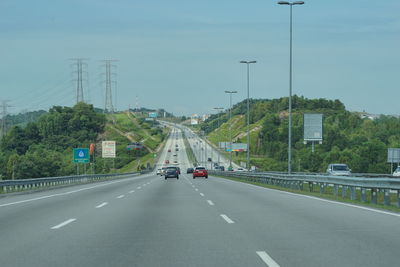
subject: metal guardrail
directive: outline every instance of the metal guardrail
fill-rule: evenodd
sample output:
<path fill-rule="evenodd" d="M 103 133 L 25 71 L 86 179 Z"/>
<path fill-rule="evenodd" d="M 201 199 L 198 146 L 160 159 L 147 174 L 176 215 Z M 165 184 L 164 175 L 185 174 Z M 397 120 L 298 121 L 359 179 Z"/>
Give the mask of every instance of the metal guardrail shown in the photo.
<path fill-rule="evenodd" d="M 383 194 L 383 205 L 391 205 L 391 199 L 395 193 L 395 195 L 397 206 L 400 207 L 400 179 L 383 177 L 377 178 L 378 177 L 371 178 L 340 176 L 314 175 L 296 174 L 270 173 L 234 172 L 210 170 L 208 174 L 213 175 L 227 177 L 233 177 L 248 181 L 257 182 L 299 190 L 304 190 L 304 186 L 306 186 L 309 192 L 314 192 L 314 187 L 319 187 L 320 193 L 327 193 L 329 187 L 333 187 L 332 194 L 338 197 L 340 190 L 343 198 L 347 197 L 349 191 L 349 196 L 351 200 L 357 200 L 357 196 L 359 196 L 362 202 L 367 202 L 368 197 L 372 204 L 378 204 L 378 194 Z M 368 191 L 370 193 L 370 197 L 366 196 Z"/>
<path fill-rule="evenodd" d="M 36 178 L 27 179 L 9 180 L 0 180 L 0 192 L 6 193 L 18 191 L 37 189 L 54 186 L 66 185 L 73 184 L 86 183 L 98 181 L 105 180 L 109 178 L 120 178 L 128 176 L 135 176 L 147 173 L 152 170 L 146 170 L 139 172 L 124 173 L 112 174 L 99 174 L 89 175 L 67 176 L 58 177 Z"/>

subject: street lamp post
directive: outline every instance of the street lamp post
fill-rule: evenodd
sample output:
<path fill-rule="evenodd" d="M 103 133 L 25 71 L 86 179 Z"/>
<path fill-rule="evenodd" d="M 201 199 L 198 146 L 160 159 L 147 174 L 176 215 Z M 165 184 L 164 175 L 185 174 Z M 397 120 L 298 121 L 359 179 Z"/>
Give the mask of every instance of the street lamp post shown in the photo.
<path fill-rule="evenodd" d="M 292 46 L 292 6 L 295 5 L 303 5 L 305 1 L 297 1 L 291 2 L 283 1 L 279 1 L 278 4 L 281 5 L 289 5 L 290 7 L 290 54 L 289 75 L 289 114 L 288 145 L 288 174 L 291 174 L 291 168 L 292 148 L 292 98 Z"/>
<path fill-rule="evenodd" d="M 218 110 L 218 115 L 217 113 L 218 119 L 218 129 L 220 126 L 220 110 L 224 110 L 223 109 L 222 107 L 214 107 L 215 110 Z M 218 167 L 220 164 L 220 155 L 219 151 L 217 151 L 218 153 Z M 219 142 L 219 137 L 218 140 Z"/>
<path fill-rule="evenodd" d="M 252 64 L 256 63 L 256 61 L 240 61 L 240 63 L 243 63 L 247 65 L 247 170 L 250 170 L 250 130 L 249 126 L 250 122 L 250 112 L 249 93 L 249 65 Z"/>
<path fill-rule="evenodd" d="M 230 158 L 229 169 L 232 169 L 232 121 L 230 124 Z M 232 111 L 231 113 L 232 105 L 232 95 L 233 93 L 237 93 L 237 91 L 227 91 L 227 90 L 224 92 L 230 94 L 230 103 L 229 116 L 229 120 L 231 120 L 231 115 Z"/>

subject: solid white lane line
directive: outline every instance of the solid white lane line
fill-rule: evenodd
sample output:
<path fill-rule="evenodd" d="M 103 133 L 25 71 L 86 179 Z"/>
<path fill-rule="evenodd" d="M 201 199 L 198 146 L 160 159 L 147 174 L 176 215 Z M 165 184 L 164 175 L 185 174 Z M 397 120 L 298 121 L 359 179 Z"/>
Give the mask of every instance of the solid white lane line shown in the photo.
<path fill-rule="evenodd" d="M 207 200 L 207 202 L 210 204 L 208 205 L 214 206 L 214 204 L 211 200 Z"/>
<path fill-rule="evenodd" d="M 305 198 L 316 200 L 333 204 L 335 204 L 350 207 L 373 212 L 381 214 L 393 216 L 398 217 L 400 217 L 400 213 L 394 213 L 375 209 L 351 204 L 334 201 L 316 197 L 294 193 L 273 189 L 263 187 L 250 184 L 244 183 L 246 185 L 255 188 L 272 191 L 295 196 Z M 241 183 L 235 181 L 228 180 L 226 181 L 237 183 Z"/>
<path fill-rule="evenodd" d="M 106 202 L 104 202 L 96 206 L 96 208 L 101 208 L 107 205 L 109 203 Z"/>
<path fill-rule="evenodd" d="M 227 223 L 232 224 L 234 223 L 234 221 L 230 219 L 227 215 L 223 214 L 220 215 Z"/>
<path fill-rule="evenodd" d="M 116 198 L 120 199 L 123 198 L 125 195 L 121 195 Z"/>
<path fill-rule="evenodd" d="M 130 191 L 128 192 L 130 193 L 134 193 L 136 191 L 132 190 Z"/>
<path fill-rule="evenodd" d="M 257 253 L 259 257 L 263 260 L 266 265 L 270 267 L 280 267 L 280 265 L 273 260 L 265 251 L 259 251 L 255 252 Z"/>
<path fill-rule="evenodd" d="M 65 226 L 70 223 L 74 222 L 76 219 L 74 218 L 70 218 L 72 219 L 69 219 L 55 226 L 51 227 L 51 229 L 56 230 L 54 229 L 58 229 L 64 226 Z"/>
<path fill-rule="evenodd" d="M 199 194 L 203 197 L 204 197 L 204 194 L 202 193 Z"/>

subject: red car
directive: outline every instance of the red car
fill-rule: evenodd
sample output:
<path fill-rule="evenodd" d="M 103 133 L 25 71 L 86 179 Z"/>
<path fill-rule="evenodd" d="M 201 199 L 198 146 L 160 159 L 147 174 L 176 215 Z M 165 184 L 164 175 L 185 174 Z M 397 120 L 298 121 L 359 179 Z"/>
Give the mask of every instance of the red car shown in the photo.
<path fill-rule="evenodd" d="M 208 172 L 205 167 L 196 167 L 193 172 L 193 179 L 195 179 L 197 177 L 203 177 L 208 178 Z"/>
<path fill-rule="evenodd" d="M 169 160 L 165 160 L 165 164 L 169 164 L 170 163 Z"/>

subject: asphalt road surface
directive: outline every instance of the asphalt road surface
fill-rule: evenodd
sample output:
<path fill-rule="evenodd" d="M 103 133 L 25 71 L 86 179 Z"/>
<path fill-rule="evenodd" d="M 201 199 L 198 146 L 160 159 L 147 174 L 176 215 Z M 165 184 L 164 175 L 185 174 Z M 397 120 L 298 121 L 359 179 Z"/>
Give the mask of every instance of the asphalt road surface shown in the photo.
<path fill-rule="evenodd" d="M 73 186 L 26 194 L 11 195 L 0 198 L 0 266 L 99 266 L 169 266 L 173 267 L 208 266 L 357 266 L 399 266 L 400 232 L 400 214 L 380 211 L 267 189 L 215 177 L 193 179 L 185 170 L 190 164 L 186 156 L 180 131 L 175 129 L 167 143 L 164 151 L 160 158 L 160 166 L 167 160 L 176 160 L 182 171 L 179 180 L 171 178 L 166 180 L 154 174 L 150 174 L 113 181 Z"/>

